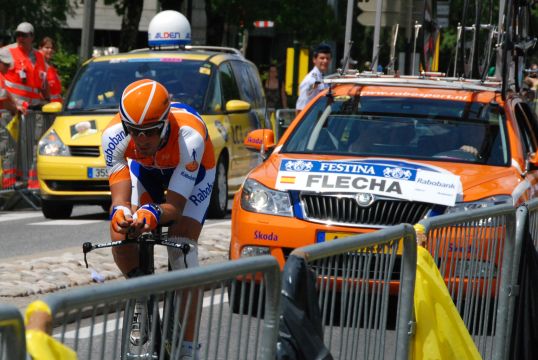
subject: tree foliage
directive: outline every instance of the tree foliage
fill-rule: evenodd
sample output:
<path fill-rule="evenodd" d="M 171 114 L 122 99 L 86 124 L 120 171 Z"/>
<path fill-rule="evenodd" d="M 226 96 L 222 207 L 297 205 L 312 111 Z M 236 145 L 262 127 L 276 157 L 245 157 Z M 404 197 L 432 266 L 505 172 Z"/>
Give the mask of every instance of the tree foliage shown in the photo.
<path fill-rule="evenodd" d="M 67 15 L 73 10 L 72 5 L 68 0 L 17 0 L 14 2 L 11 0 L 0 0 L 0 23 L 3 27 L 2 32 L 7 41 L 14 41 L 13 35 L 17 25 L 22 22 L 26 21 L 33 24 L 36 34 L 36 40 L 47 35 L 54 35 L 60 32 L 61 26 L 65 24 Z"/>
<path fill-rule="evenodd" d="M 206 0 L 206 10 L 208 25 L 207 43 L 214 45 L 220 45 L 224 43 L 226 34 L 225 30 L 233 26 L 252 29 L 254 20 L 270 20 L 274 21 L 279 34 L 286 35 L 292 39 L 310 45 L 326 39 L 335 39 L 341 36 L 340 28 L 335 18 L 333 9 L 327 5 L 327 0 L 289 0 L 285 1 L 279 0 Z"/>

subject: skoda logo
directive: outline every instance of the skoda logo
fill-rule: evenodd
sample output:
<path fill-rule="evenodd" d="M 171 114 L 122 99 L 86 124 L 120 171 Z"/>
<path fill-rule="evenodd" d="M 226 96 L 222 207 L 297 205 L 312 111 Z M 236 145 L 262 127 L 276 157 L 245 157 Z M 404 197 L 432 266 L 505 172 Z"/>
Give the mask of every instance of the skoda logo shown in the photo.
<path fill-rule="evenodd" d="M 368 193 L 359 193 L 355 195 L 355 199 L 358 205 L 362 207 L 367 207 L 371 205 L 374 201 L 375 200 L 374 196 Z"/>

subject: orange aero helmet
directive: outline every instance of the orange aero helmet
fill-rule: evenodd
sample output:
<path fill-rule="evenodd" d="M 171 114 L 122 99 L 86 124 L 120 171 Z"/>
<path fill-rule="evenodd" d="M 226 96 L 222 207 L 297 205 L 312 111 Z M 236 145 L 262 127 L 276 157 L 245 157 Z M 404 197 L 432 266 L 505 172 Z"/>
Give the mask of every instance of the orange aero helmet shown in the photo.
<path fill-rule="evenodd" d="M 168 122 L 168 116 L 170 108 L 170 101 L 168 92 L 164 86 L 155 80 L 143 79 L 134 82 L 127 86 L 123 92 L 119 109 L 121 118 L 123 122 L 130 126 L 142 128 L 152 124 L 164 123 L 163 129 L 161 137 L 165 134 Z"/>

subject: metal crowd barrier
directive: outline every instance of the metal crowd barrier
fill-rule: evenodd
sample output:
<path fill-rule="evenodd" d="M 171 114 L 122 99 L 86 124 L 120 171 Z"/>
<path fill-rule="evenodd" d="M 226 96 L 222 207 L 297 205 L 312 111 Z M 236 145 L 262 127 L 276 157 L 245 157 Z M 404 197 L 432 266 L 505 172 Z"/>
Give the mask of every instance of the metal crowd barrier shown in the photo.
<path fill-rule="evenodd" d="M 433 217 L 419 222 L 425 227 L 426 245 L 447 284 L 448 290 L 462 318 L 480 353 L 484 359 L 504 359 L 511 321 L 509 317 L 509 305 L 512 301 L 511 296 L 513 265 L 516 242 L 516 209 L 510 205 L 498 206 Z"/>
<path fill-rule="evenodd" d="M 371 233 L 337 239 L 339 240 L 316 244 L 296 249 L 289 255 L 303 258 L 310 268 L 315 271 L 318 281 L 318 303 L 321 310 L 325 344 L 335 359 L 407 359 L 414 326 L 413 303 L 417 256 L 417 247 L 414 228 L 408 224 L 402 224 Z M 395 353 L 386 353 L 388 343 L 394 343 Z M 284 273 L 282 278 L 287 279 L 289 275 Z"/>
<path fill-rule="evenodd" d="M 38 209 L 39 201 L 38 193 L 39 185 L 37 180 L 36 163 L 37 146 L 40 138 L 54 122 L 54 115 L 29 110 L 26 115 L 21 115 L 17 121 L 8 111 L 0 111 L 0 194 L 7 199 L 0 205 L 2 210 L 8 210 L 22 200 L 35 209 Z"/>
<path fill-rule="evenodd" d="M 77 352 L 79 359 L 124 359 L 129 357 L 122 355 L 122 337 L 128 342 L 129 332 L 121 332 L 127 322 L 122 318 L 134 301 L 150 297 L 158 300 L 147 312 L 154 315 L 161 312 L 163 335 L 168 330 L 172 340 L 168 345 L 162 340 L 160 350 L 168 346 L 173 350 L 170 359 L 179 359 L 178 345 L 183 341 L 184 327 L 180 326 L 194 318 L 195 330 L 194 344 L 202 344 L 193 358 L 208 359 L 274 359 L 278 331 L 281 272 L 277 262 L 272 256 L 267 255 L 188 269 L 157 274 L 50 295 L 43 299 L 51 308 L 54 324 L 53 336 Z M 241 304 L 249 304 L 245 315 L 234 314 L 228 301 L 228 292 L 242 294 Z M 244 281 L 237 280 L 249 278 L 260 288 L 260 296 L 256 304 L 253 297 L 244 290 Z M 188 321 L 178 309 L 195 303 L 196 314 L 187 312 Z M 161 328 L 156 325 L 147 330 L 148 338 L 155 339 L 161 332 Z M 263 318 L 254 316 L 254 308 L 260 309 L 263 305 Z M 164 359 L 165 355 L 162 350 L 158 359 Z M 173 306 L 163 306 L 164 299 Z M 147 358 L 135 353 L 133 358 Z"/>
<path fill-rule="evenodd" d="M 525 204 L 528 211 L 528 216 L 529 216 L 528 220 L 529 230 L 533 240 L 534 246 L 538 252 L 538 199 L 534 199 Z"/>
<path fill-rule="evenodd" d="M 26 359 L 25 333 L 23 320 L 20 311 L 14 306 L 0 304 L 0 360 L 22 360 Z"/>

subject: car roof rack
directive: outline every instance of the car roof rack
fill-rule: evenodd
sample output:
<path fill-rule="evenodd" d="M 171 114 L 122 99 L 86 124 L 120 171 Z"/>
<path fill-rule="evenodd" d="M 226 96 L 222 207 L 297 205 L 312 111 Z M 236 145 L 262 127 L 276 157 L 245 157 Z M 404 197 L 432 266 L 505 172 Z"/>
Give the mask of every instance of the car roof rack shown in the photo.
<path fill-rule="evenodd" d="M 215 51 L 233 54 L 243 57 L 243 55 L 238 49 L 230 47 L 211 46 L 199 45 L 187 45 L 186 44 L 185 49 L 200 50 L 204 50 Z"/>
<path fill-rule="evenodd" d="M 345 75 L 335 74 L 324 77 L 324 83 L 331 84 L 353 84 L 362 85 L 389 86 L 393 87 L 410 86 L 421 88 L 429 88 L 455 90 L 478 91 L 486 91 L 501 92 L 501 82 L 497 80 L 492 80 L 484 81 L 477 79 L 469 79 L 441 77 L 407 76 L 401 76 L 397 77 L 392 75 L 366 74 L 361 73 L 351 74 L 349 72 Z"/>
<path fill-rule="evenodd" d="M 163 51 L 186 50 L 202 50 L 218 52 L 226 53 L 236 55 L 242 57 L 244 57 L 242 53 L 237 49 L 230 47 L 209 46 L 193 45 L 185 45 L 184 47 L 172 46 L 162 46 L 155 48 L 146 48 L 131 50 L 130 53 L 140 53 L 154 50 Z"/>

